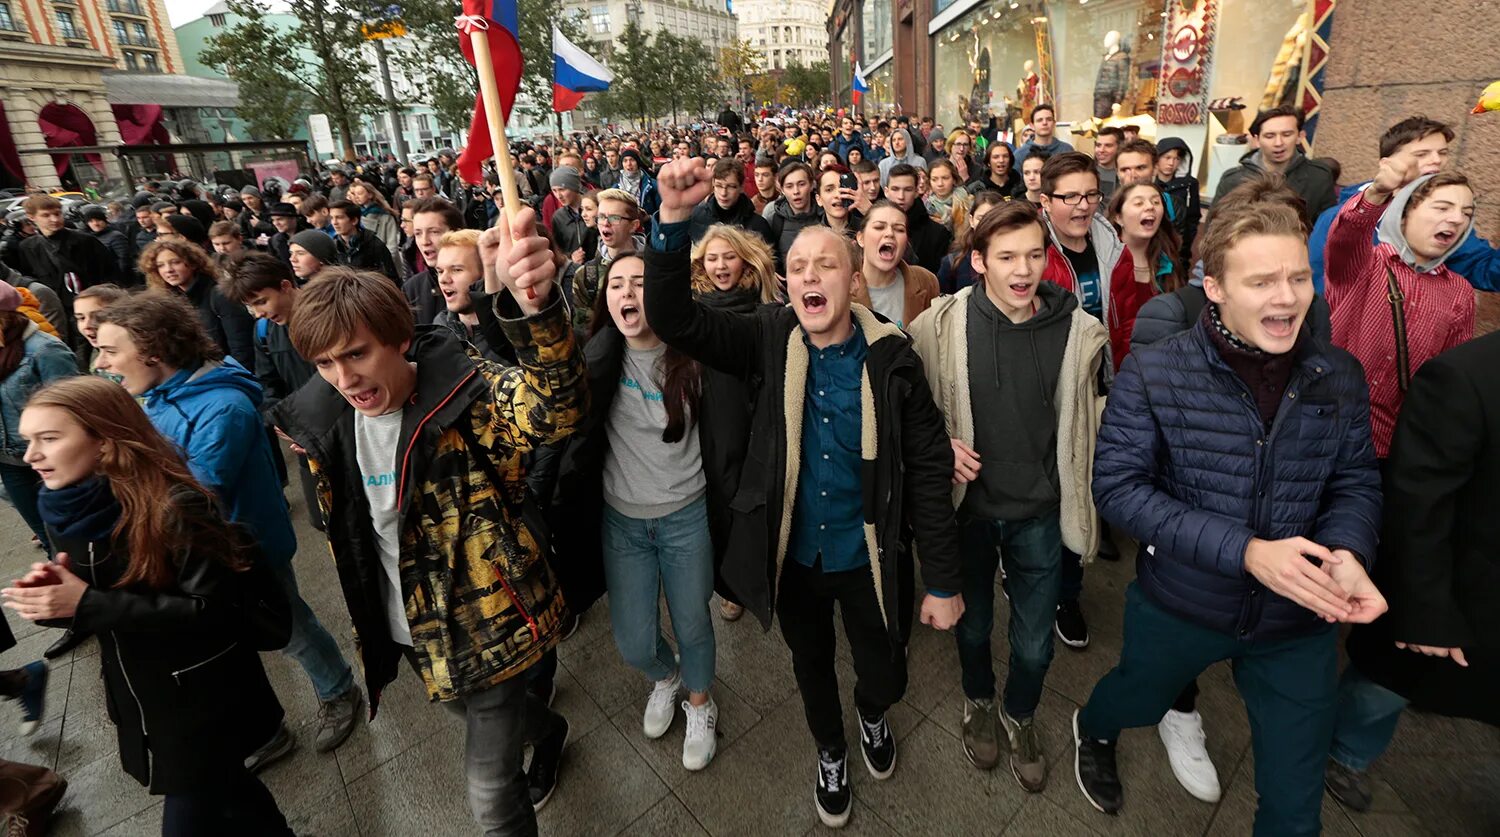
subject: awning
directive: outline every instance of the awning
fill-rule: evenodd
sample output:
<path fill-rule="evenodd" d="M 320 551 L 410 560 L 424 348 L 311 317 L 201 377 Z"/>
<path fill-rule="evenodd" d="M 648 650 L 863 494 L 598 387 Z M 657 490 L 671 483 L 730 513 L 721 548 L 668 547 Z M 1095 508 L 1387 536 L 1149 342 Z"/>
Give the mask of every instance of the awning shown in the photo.
<path fill-rule="evenodd" d="M 239 104 L 238 86 L 232 81 L 171 74 L 110 72 L 103 74 L 106 90 L 106 101 L 112 105 L 156 104 L 166 108 L 233 108 Z"/>

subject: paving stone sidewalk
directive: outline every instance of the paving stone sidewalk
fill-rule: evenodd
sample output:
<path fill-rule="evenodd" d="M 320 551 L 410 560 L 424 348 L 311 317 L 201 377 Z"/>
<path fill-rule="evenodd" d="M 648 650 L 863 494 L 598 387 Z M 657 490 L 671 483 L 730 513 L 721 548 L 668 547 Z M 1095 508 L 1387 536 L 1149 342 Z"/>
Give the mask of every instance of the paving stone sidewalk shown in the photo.
<path fill-rule="evenodd" d="M 966 763 L 959 738 L 961 695 L 953 637 L 917 626 L 909 651 L 910 683 L 906 697 L 890 714 L 899 744 L 898 768 L 890 780 L 877 784 L 855 760 L 850 767 L 857 802 L 847 835 L 873 835 L 1150 835 L 1249 835 L 1254 804 L 1248 719 L 1223 664 L 1204 674 L 1199 703 L 1225 794 L 1217 806 L 1195 801 L 1175 782 L 1154 728 L 1126 732 L 1118 753 L 1127 806 L 1118 819 L 1096 813 L 1077 790 L 1072 771 L 1069 717 L 1120 653 L 1124 587 L 1134 574 L 1130 561 L 1090 565 L 1083 601 L 1094 639 L 1082 653 L 1059 644 L 1039 714 L 1052 771 L 1044 793 L 1026 795 L 1004 768 L 983 774 Z M 690 774 L 681 767 L 682 719 L 660 741 L 645 740 L 639 725 L 649 685 L 621 662 L 610 636 L 606 603 L 599 604 L 562 648 L 556 705 L 573 726 L 560 788 L 539 818 L 542 835 L 806 835 L 824 832 L 812 805 L 814 760 L 785 645 L 748 616 L 732 625 L 715 619 L 719 654 L 715 695 L 720 708 L 719 753 L 708 770 Z M 409 670 L 386 692 L 378 720 L 361 726 L 335 754 L 319 755 L 310 747 L 317 701 L 297 664 L 279 654 L 267 654 L 265 662 L 299 740 L 297 753 L 262 774 L 300 836 L 443 837 L 476 834 L 463 793 L 461 724 L 449 712 L 428 704 Z M 1338 837 L 1500 835 L 1500 731 L 1481 725 L 1407 713 L 1392 751 L 1376 766 L 1376 810 L 1352 815 L 1325 797 L 1324 833 Z M 52 665 L 46 721 L 30 738 L 17 736 L 15 715 L 0 720 L 0 758 L 51 765 L 71 784 L 51 833 L 55 835 L 159 835 L 161 804 L 120 770 L 113 730 L 105 715 L 95 642 Z M 298 491 L 291 491 L 301 551 L 295 560 L 303 594 L 353 658 L 348 621 L 323 539 L 308 525 Z M 8 503 L 0 505 L 0 580 L 13 579 L 41 555 Z M 20 644 L 5 656 L 7 668 L 37 659 L 57 635 L 5 612 Z M 838 663 L 852 742 L 858 740 L 848 699 L 853 668 L 842 644 Z M 995 639 L 997 676 L 1004 680 L 1007 656 L 1002 604 Z"/>

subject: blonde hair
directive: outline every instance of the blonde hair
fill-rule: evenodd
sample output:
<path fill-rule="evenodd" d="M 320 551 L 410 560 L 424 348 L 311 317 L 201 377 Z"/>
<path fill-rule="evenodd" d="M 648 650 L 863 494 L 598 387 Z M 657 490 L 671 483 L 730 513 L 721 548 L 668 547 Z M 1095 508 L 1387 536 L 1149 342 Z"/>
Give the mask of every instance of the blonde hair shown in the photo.
<path fill-rule="evenodd" d="M 597 200 L 600 203 L 611 200 L 627 204 L 631 209 L 632 215 L 639 217 L 639 204 L 636 198 L 628 192 L 617 188 L 602 190 L 596 194 Z"/>
<path fill-rule="evenodd" d="M 777 301 L 778 282 L 776 276 L 774 255 L 769 245 L 760 237 L 749 233 L 740 227 L 723 224 L 715 224 L 709 228 L 702 238 L 691 249 L 691 287 L 695 294 L 711 293 L 716 287 L 704 269 L 704 258 L 708 244 L 715 239 L 723 239 L 745 264 L 739 284 L 741 288 L 759 288 L 761 303 L 772 303 Z"/>
<path fill-rule="evenodd" d="M 482 234 L 480 230 L 470 229 L 459 229 L 445 232 L 439 241 L 439 250 L 449 247 L 458 247 L 477 248 Z"/>

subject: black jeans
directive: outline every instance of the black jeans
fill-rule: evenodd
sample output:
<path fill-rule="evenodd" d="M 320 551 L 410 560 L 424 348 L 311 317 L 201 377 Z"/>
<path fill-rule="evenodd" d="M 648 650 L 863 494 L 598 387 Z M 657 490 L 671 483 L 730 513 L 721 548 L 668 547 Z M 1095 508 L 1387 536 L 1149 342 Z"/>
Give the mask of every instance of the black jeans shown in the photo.
<path fill-rule="evenodd" d="M 161 834 L 165 837 L 200 837 L 204 835 L 224 835 L 228 837 L 277 837 L 294 835 L 273 796 L 261 781 L 247 770 L 241 769 L 236 775 L 212 791 L 190 794 L 166 794 L 164 803 Z"/>
<path fill-rule="evenodd" d="M 819 748 L 842 749 L 846 744 L 835 661 L 834 603 L 838 603 L 853 659 L 856 678 L 855 703 L 860 715 L 873 719 L 881 716 L 904 695 L 907 679 L 905 648 L 893 642 L 875 595 L 873 576 L 869 567 L 843 572 L 824 573 L 819 565 L 809 568 L 790 558 L 784 562 L 777 603 L 777 614 L 783 636 L 792 653 L 794 670 L 810 730 Z M 886 596 L 898 595 L 895 590 L 886 590 Z"/>

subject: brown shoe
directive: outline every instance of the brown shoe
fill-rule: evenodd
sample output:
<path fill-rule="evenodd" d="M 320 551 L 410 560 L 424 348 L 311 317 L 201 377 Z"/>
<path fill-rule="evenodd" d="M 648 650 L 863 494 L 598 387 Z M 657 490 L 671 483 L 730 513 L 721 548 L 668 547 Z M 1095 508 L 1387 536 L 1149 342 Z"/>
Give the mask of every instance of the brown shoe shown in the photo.
<path fill-rule="evenodd" d="M 1012 718 L 1002 709 L 999 714 L 1008 735 L 1011 751 L 1010 764 L 1015 777 L 1024 790 L 1033 793 L 1041 792 L 1045 788 L 1047 773 L 1046 764 L 1034 718 L 1019 720 Z"/>
<path fill-rule="evenodd" d="M 724 621 L 731 622 L 738 620 L 744 613 L 744 607 L 725 599 L 721 601 L 720 613 Z"/>
<path fill-rule="evenodd" d="M 974 766 L 983 770 L 993 769 L 998 764 L 999 754 L 998 731 L 999 723 L 994 699 L 977 701 L 969 700 L 966 696 L 964 703 L 962 730 L 962 739 L 965 755 Z"/>

